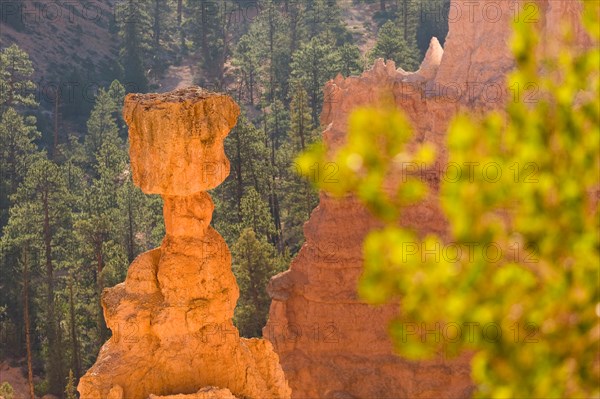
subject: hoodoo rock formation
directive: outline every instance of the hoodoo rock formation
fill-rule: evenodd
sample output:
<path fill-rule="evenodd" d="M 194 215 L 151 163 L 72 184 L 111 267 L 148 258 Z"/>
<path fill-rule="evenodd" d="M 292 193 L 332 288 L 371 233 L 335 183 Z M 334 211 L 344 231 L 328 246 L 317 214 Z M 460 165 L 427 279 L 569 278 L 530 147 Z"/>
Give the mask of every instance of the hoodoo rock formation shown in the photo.
<path fill-rule="evenodd" d="M 376 307 L 368 306 L 359 299 L 356 292 L 357 281 L 362 271 L 362 243 L 368 231 L 377 226 L 377 221 L 354 199 L 333 199 L 322 192 L 319 204 L 304 227 L 306 242 L 288 271 L 274 277 L 268 286 L 272 301 L 268 323 L 263 332 L 273 344 L 292 388 L 292 398 L 379 398 L 469 398 L 474 388 L 471 380 L 468 354 L 452 360 L 441 357 L 433 361 L 413 362 L 394 355 L 387 331 L 388 322 L 399 309 L 398 304 Z M 329 151 L 335 151 L 345 139 L 348 116 L 356 107 L 376 105 L 391 94 L 398 108 L 404 111 L 412 123 L 417 141 L 429 141 L 437 147 L 438 158 L 435 166 L 426 170 L 413 170 L 429 183 L 431 189 L 428 199 L 404 211 L 401 223 L 412 228 L 420 234 L 434 233 L 449 239 L 448 227 L 437 198 L 447 155 L 444 142 L 449 121 L 463 108 L 478 112 L 501 107 L 514 93 L 505 89 L 505 77 L 515 65 L 509 47 L 512 19 L 523 18 L 538 25 L 543 51 L 552 52 L 552 42 L 558 37 L 563 22 L 571 23 L 577 46 L 586 46 L 588 40 L 579 23 L 582 11 L 581 2 L 569 0 L 537 1 L 488 1 L 478 2 L 451 0 L 450 28 L 444 51 L 434 37 L 420 70 L 412 74 L 396 68 L 393 62 L 377 61 L 372 69 L 358 77 L 338 78 L 328 83 L 321 120 L 325 130 L 322 136 Z M 432 330 L 430 337 L 435 340 L 435 326 L 426 326 Z"/>
<path fill-rule="evenodd" d="M 231 267 L 231 256 L 223 239 L 210 225 L 214 205 L 206 191 L 220 184 L 229 173 L 229 163 L 224 153 L 223 140 L 237 120 L 239 108 L 228 96 L 210 93 L 194 87 L 163 94 L 130 94 L 125 99 L 124 118 L 129 126 L 131 163 L 134 182 L 145 192 L 163 195 L 166 235 L 160 247 L 140 255 L 130 266 L 125 282 L 104 291 L 102 297 L 105 320 L 114 334 L 101 349 L 96 363 L 81 380 L 78 388 L 82 399 L 213 398 L 286 399 L 291 393 L 271 344 L 263 339 L 242 339 L 231 321 L 239 292 Z"/>

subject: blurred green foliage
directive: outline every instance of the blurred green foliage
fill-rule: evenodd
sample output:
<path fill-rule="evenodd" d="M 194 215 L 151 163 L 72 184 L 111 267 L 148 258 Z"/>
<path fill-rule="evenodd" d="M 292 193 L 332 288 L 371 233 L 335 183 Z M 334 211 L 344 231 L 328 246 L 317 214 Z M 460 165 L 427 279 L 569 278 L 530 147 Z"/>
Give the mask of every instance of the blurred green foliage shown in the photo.
<path fill-rule="evenodd" d="M 594 45 L 584 52 L 575 51 L 571 33 L 565 28 L 564 38 L 557 38 L 558 54 L 551 59 L 542 58 L 535 25 L 516 23 L 512 46 L 518 67 L 508 77 L 508 88 L 520 87 L 523 91 L 508 101 L 505 110 L 482 116 L 463 114 L 454 119 L 448 134 L 449 163 L 494 165 L 493 171 L 468 173 L 467 169 L 441 183 L 440 200 L 451 229 L 451 242 L 434 235 L 419 237 L 415 231 L 397 226 L 403 207 L 425 197 L 427 187 L 417 176 L 391 180 L 399 163 L 431 162 L 435 156 L 426 144 L 413 149 L 409 124 L 394 108 L 356 110 L 350 119 L 347 143 L 330 158 L 323 147 L 315 147 L 298 158 L 303 170 L 332 161 L 340 168 L 337 181 L 317 181 L 320 188 L 337 195 L 356 194 L 385 225 L 369 234 L 364 243 L 364 273 L 358 289 L 363 298 L 375 304 L 401 299 L 401 312 L 389 327 L 397 352 L 408 358 L 419 359 L 473 352 L 472 371 L 479 397 L 533 397 L 537 398 L 600 397 L 600 367 L 598 345 L 600 337 L 600 311 L 599 272 L 600 258 L 598 190 L 600 186 L 599 13 L 599 2 L 585 2 L 584 22 Z"/>

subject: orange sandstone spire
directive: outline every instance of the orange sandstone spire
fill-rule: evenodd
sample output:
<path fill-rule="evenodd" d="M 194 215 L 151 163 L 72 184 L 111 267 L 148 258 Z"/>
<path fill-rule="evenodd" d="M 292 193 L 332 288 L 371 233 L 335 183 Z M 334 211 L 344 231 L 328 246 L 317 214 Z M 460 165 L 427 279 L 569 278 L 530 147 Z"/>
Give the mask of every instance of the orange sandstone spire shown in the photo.
<path fill-rule="evenodd" d="M 102 304 L 106 321 L 113 334 L 100 351 L 97 361 L 81 380 L 78 388 L 82 399 L 210 398 L 287 399 L 291 393 L 271 344 L 263 339 L 242 339 L 231 321 L 239 292 L 231 267 L 231 255 L 223 238 L 209 225 L 214 207 L 206 191 L 219 185 L 229 174 L 229 163 L 223 150 L 223 140 L 237 121 L 240 109 L 230 97 L 192 87 L 163 94 L 130 94 L 125 98 L 124 117 L 129 127 L 131 162 L 134 182 L 147 194 L 159 194 L 163 196 L 166 234 L 161 247 L 140 255 L 130 266 L 125 282 L 102 292 Z"/>

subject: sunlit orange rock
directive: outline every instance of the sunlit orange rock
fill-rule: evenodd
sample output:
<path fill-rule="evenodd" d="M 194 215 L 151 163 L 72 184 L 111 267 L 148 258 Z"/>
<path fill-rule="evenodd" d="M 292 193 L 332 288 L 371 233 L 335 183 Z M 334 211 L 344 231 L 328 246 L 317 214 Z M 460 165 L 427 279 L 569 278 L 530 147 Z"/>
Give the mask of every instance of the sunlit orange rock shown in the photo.
<path fill-rule="evenodd" d="M 189 88 L 169 93 L 159 94 L 134 94 L 127 96 L 123 113 L 124 118 L 129 127 L 130 155 L 134 182 L 147 194 L 175 195 L 184 196 L 215 188 L 229 175 L 229 162 L 225 155 L 223 145 L 224 139 L 236 122 L 240 107 L 229 97 L 222 94 L 210 93 L 199 88 Z"/>
<path fill-rule="evenodd" d="M 150 398 L 229 399 L 236 397 L 258 399 L 287 399 L 291 393 L 271 344 L 263 339 L 242 339 L 231 321 L 239 292 L 231 267 L 231 255 L 222 237 L 209 225 L 214 207 L 205 191 L 220 184 L 227 176 L 229 165 L 223 151 L 223 140 L 237 120 L 239 108 L 229 97 L 204 91 L 199 88 L 188 88 L 165 94 L 127 95 L 123 114 L 130 128 L 130 153 L 135 182 L 147 193 L 157 193 L 163 196 L 166 234 L 161 247 L 142 254 L 130 266 L 125 282 L 104 291 L 102 297 L 105 319 L 113 335 L 101 349 L 96 362 L 81 380 L 78 388 L 82 399 L 145 399 Z"/>
<path fill-rule="evenodd" d="M 212 387 L 205 387 L 198 391 L 197 393 L 186 395 L 181 394 L 175 395 L 162 396 L 150 395 L 149 399 L 238 399 L 227 389 L 220 389 Z"/>
<path fill-rule="evenodd" d="M 262 333 L 273 343 L 292 389 L 292 398 L 320 398 L 324 399 L 357 398 L 395 399 L 402 398 L 470 398 L 475 386 L 470 377 L 469 355 L 465 354 L 450 360 L 441 355 L 436 360 L 417 362 L 395 356 L 387 329 L 390 319 L 401 310 L 401 304 L 372 307 L 361 301 L 355 290 L 362 271 L 362 244 L 366 234 L 379 224 L 354 198 L 334 199 L 321 192 L 319 204 L 304 227 L 306 242 L 288 270 L 274 277 L 268 286 L 272 301 L 268 322 Z M 360 106 L 376 106 L 390 100 L 407 115 L 414 128 L 414 142 L 428 141 L 436 146 L 438 158 L 434 166 L 427 169 L 410 165 L 398 171 L 398 178 L 404 173 L 418 174 L 430 186 L 430 194 L 424 201 L 405 210 L 399 223 L 411 227 L 421 235 L 433 233 L 450 240 L 447 222 L 438 201 L 440 182 L 453 177 L 447 167 L 446 133 L 450 120 L 462 109 L 477 113 L 500 108 L 515 95 L 505 88 L 506 75 L 515 65 L 510 51 L 511 23 L 520 7 L 530 5 L 517 16 L 527 19 L 539 28 L 543 51 L 550 55 L 564 21 L 572 24 L 576 47 L 590 43 L 580 26 L 581 2 L 569 0 L 537 1 L 488 1 L 452 0 L 449 19 L 450 30 L 443 50 L 434 38 L 419 71 L 411 73 L 396 68 L 393 62 L 378 60 L 372 68 L 358 77 L 338 77 L 327 84 L 321 122 L 324 127 L 323 138 L 329 152 L 333 152 L 345 142 L 349 114 Z M 433 331 L 428 339 L 435 339 L 435 326 L 425 326 Z"/>

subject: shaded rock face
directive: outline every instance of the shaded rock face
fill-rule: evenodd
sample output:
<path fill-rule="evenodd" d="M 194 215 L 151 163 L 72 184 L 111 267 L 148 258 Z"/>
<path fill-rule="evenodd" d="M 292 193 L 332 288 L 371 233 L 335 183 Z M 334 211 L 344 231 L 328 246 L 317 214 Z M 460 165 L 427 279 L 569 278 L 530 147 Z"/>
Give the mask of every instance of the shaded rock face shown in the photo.
<path fill-rule="evenodd" d="M 469 354 L 448 360 L 443 356 L 431 361 L 412 362 L 396 356 L 387 332 L 388 321 L 402 308 L 397 304 L 375 307 L 368 306 L 357 297 L 356 288 L 362 269 L 362 243 L 367 233 L 379 224 L 354 198 L 334 199 L 321 192 L 319 204 L 304 227 L 306 242 L 288 271 L 274 277 L 268 286 L 272 301 L 268 323 L 262 332 L 274 345 L 296 399 L 313 398 L 469 398 L 474 389 L 470 376 Z M 429 169 L 407 168 L 397 172 L 418 174 L 430 185 L 430 194 L 425 200 L 405 210 L 400 223 L 422 234 L 433 233 L 450 240 L 448 226 L 438 200 L 440 182 L 453 171 L 446 169 L 447 152 L 445 143 L 448 124 L 460 109 L 477 113 L 500 108 L 512 98 L 513 93 L 505 89 L 506 74 L 515 66 L 509 47 L 511 33 L 510 24 L 515 16 L 514 7 L 525 4 L 506 1 L 475 2 L 453 0 L 445 49 L 434 38 L 419 71 L 412 73 L 397 70 L 393 62 L 377 61 L 372 69 L 358 77 L 338 78 L 328 83 L 321 120 L 325 130 L 322 136 L 329 151 L 334 151 L 345 141 L 348 115 L 357 107 L 377 105 L 390 97 L 412 122 L 417 142 L 428 141 L 436 146 L 438 157 L 435 165 Z M 575 29 L 576 46 L 585 47 L 589 42 L 580 25 L 581 3 L 569 0 L 529 2 L 534 6 L 518 16 L 537 24 L 543 46 L 540 51 L 551 53 L 563 21 L 570 22 Z M 482 11 L 488 2 L 487 15 Z M 498 14 L 492 19 L 494 8 Z"/>
<path fill-rule="evenodd" d="M 264 339 L 242 339 L 231 321 L 239 292 L 231 267 L 231 255 L 223 238 L 209 225 L 214 207 L 210 197 L 204 191 L 220 184 L 227 175 L 229 165 L 223 151 L 223 140 L 236 121 L 240 109 L 229 97 L 206 92 L 198 88 L 190 88 L 164 94 L 128 95 L 125 101 L 124 116 L 129 128 L 131 146 L 130 151 L 134 180 L 146 193 L 158 193 L 163 196 L 166 234 L 161 247 L 140 255 L 130 266 L 125 282 L 104 291 L 102 297 L 105 320 L 114 334 L 101 349 L 96 363 L 81 380 L 78 388 L 82 399 L 145 399 L 149 397 L 181 398 L 234 398 L 277 399 L 290 397 L 290 390 L 271 344 Z"/>

